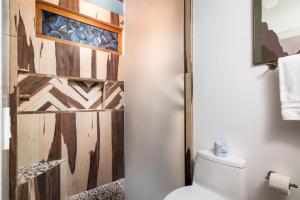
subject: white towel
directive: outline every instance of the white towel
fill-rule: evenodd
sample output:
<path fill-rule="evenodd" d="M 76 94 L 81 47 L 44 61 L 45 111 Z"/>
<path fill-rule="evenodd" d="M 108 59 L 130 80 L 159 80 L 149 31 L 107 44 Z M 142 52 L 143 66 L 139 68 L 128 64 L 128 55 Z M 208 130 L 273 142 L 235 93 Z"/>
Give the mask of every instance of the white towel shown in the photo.
<path fill-rule="evenodd" d="M 284 57 L 279 59 L 278 64 L 279 70 L 280 90 L 281 108 L 282 118 L 285 120 L 300 120 L 300 55 L 298 54 L 299 55 L 295 55 Z"/>

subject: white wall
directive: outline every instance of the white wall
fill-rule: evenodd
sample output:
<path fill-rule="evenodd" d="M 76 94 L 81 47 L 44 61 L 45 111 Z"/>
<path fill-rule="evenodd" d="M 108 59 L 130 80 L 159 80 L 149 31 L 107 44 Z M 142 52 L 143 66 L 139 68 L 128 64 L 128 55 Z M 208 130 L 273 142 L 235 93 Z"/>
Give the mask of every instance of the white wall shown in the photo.
<path fill-rule="evenodd" d="M 195 150 L 212 147 L 214 140 L 224 137 L 230 142 L 230 153 L 244 157 L 247 161 L 249 192 L 250 200 L 280 200 L 285 198 L 267 187 L 264 178 L 268 170 L 274 170 L 291 176 L 293 182 L 300 184 L 300 122 L 286 121 L 281 120 L 280 111 L 278 81 L 278 72 L 266 72 L 266 66 L 253 67 L 252 62 L 252 0 L 233 0 L 229 1 L 213 0 L 194 0 L 194 112 Z M 300 190 L 293 190 L 291 200 L 300 200 Z"/>
<path fill-rule="evenodd" d="M 125 99 L 126 103 L 125 114 L 125 161 L 126 191 L 128 200 L 162 200 L 168 193 L 176 188 L 184 185 L 184 95 L 183 86 L 184 82 L 183 29 L 183 13 L 184 7 L 183 0 L 132 0 L 126 1 L 125 10 L 125 92 Z"/>

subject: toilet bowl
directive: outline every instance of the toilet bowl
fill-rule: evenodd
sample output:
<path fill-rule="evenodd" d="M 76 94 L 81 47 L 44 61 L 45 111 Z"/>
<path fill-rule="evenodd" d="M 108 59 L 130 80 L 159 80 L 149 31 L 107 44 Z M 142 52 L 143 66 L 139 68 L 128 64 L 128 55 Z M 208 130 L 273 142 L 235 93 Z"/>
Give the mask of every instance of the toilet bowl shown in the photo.
<path fill-rule="evenodd" d="M 246 162 L 242 159 L 229 155 L 225 158 L 222 158 L 215 156 L 212 150 L 202 150 L 197 152 L 195 163 L 194 176 L 194 181 L 192 186 L 183 187 L 176 190 L 170 193 L 164 200 L 247 200 L 246 172 Z"/>
<path fill-rule="evenodd" d="M 197 185 L 198 184 L 193 184 L 195 185 L 180 188 L 170 193 L 164 200 L 225 200 L 224 198 L 208 190 L 207 189 Z"/>

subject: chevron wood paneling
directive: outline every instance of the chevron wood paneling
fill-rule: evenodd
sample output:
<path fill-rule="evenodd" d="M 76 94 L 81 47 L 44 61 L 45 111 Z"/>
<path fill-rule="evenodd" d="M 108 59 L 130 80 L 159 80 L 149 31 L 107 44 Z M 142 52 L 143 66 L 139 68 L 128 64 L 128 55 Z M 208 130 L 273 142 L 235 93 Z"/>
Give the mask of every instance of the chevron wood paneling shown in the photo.
<path fill-rule="evenodd" d="M 104 84 L 100 82 L 76 81 L 65 78 L 61 78 L 55 77 L 51 78 L 47 77 L 40 77 L 25 75 L 19 75 L 19 91 L 20 95 L 30 95 L 29 101 L 25 101 L 21 99 L 19 104 L 18 111 L 68 111 L 84 109 L 89 109 L 98 110 L 103 109 L 103 88 Z"/>
<path fill-rule="evenodd" d="M 124 107 L 124 84 L 122 83 L 117 82 L 113 83 L 107 83 L 106 82 L 104 91 L 105 103 L 105 109 L 123 109 Z"/>

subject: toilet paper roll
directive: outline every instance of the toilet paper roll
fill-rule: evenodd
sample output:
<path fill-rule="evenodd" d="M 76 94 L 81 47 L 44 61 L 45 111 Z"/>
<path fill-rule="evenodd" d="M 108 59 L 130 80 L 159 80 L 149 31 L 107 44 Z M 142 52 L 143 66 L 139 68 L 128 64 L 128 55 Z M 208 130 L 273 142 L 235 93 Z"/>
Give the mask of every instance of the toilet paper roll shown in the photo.
<path fill-rule="evenodd" d="M 288 195 L 290 195 L 290 186 L 289 188 L 290 182 L 290 177 L 282 175 L 278 173 L 271 173 L 269 181 L 269 185 L 270 187 L 280 191 Z"/>

